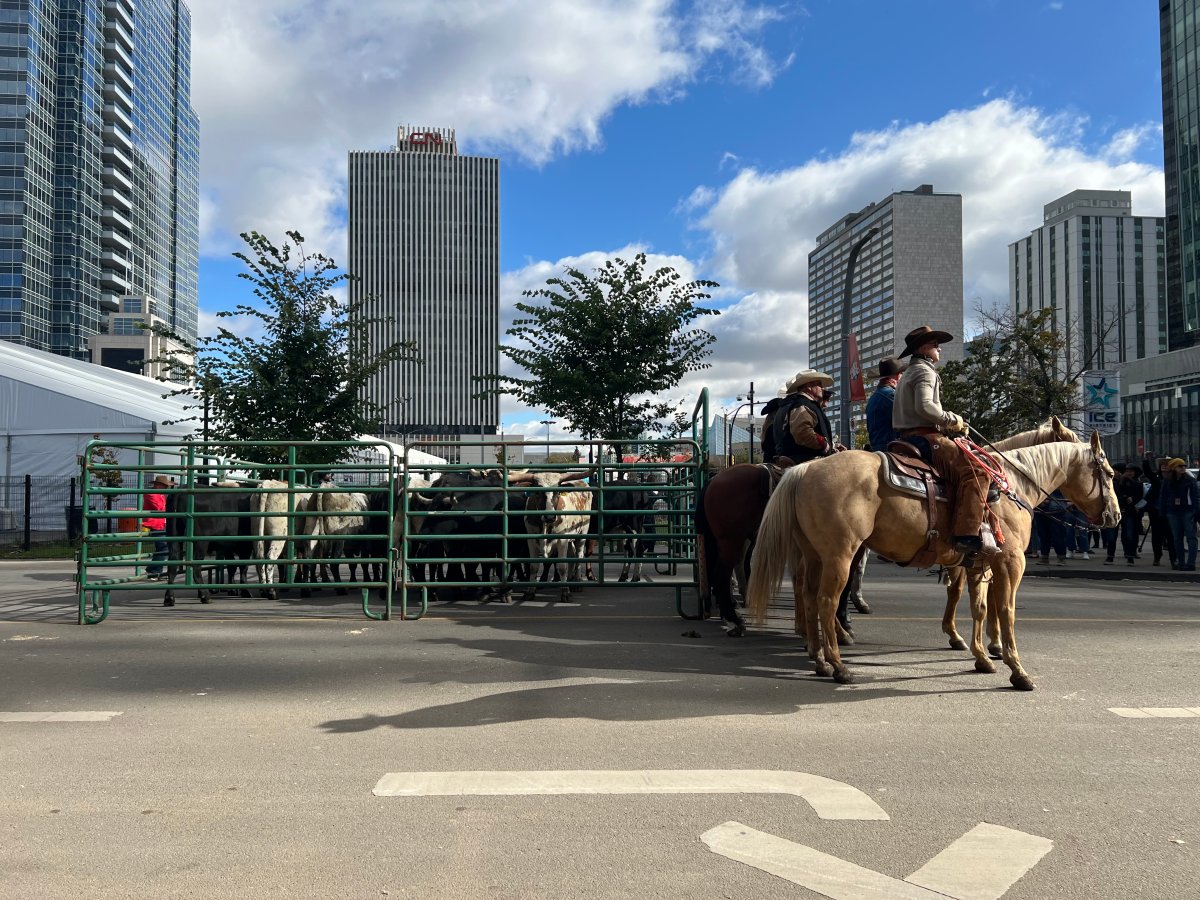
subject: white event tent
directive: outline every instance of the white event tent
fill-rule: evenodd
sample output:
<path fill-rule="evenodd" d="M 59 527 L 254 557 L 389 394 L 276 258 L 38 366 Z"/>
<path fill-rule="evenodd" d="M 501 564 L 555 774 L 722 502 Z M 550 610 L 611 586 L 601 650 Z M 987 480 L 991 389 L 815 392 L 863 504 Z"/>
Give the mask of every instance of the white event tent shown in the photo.
<path fill-rule="evenodd" d="M 172 386 L 147 377 L 0 341 L 0 476 L 78 475 L 78 460 L 88 440 L 97 435 L 106 440 L 123 442 L 178 441 L 195 432 L 196 422 L 164 423 L 189 417 L 185 398 L 163 397 Z M 135 463 L 132 453 L 121 455 L 121 462 Z"/>
<path fill-rule="evenodd" d="M 78 458 L 94 435 L 113 442 L 178 442 L 196 433 L 198 422 L 185 420 L 196 414 L 185 407 L 195 402 L 186 395 L 163 397 L 174 387 L 150 378 L 0 341 L 0 476 L 71 476 L 79 474 Z M 406 457 L 404 446 L 369 435 L 360 435 L 358 439 L 385 446 L 365 448 L 356 455 L 360 460 L 383 461 L 390 446 L 394 459 L 402 464 Z M 409 467 L 416 473 L 421 465 L 445 463 L 445 459 L 410 448 L 407 455 Z M 121 463 L 136 464 L 135 451 L 119 453 Z M 158 462 L 169 468 L 175 456 L 148 459 L 147 464 Z"/>

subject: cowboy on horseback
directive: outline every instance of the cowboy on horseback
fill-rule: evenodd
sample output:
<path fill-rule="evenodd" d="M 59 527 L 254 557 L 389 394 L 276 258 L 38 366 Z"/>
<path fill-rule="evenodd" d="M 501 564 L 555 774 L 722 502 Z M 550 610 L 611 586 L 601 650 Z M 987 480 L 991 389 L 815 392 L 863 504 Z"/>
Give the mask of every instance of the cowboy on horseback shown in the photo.
<path fill-rule="evenodd" d="M 990 526 L 984 527 L 987 516 L 987 495 L 990 479 L 948 435 L 967 434 L 968 426 L 963 417 L 942 407 L 940 400 L 941 377 L 936 368 L 940 355 L 940 345 L 954 340 L 951 334 L 923 325 L 908 333 L 900 359 L 911 355 L 912 359 L 897 387 L 893 409 L 893 425 L 901 439 L 916 446 L 924 458 L 948 481 L 949 493 L 954 500 L 953 549 L 969 558 L 981 552 L 988 554 L 998 552 Z"/>
<path fill-rule="evenodd" d="M 833 383 L 832 376 L 807 368 L 799 373 L 785 386 L 786 394 L 775 411 L 771 425 L 774 451 L 774 461 L 777 465 L 788 466 L 805 462 L 846 449 L 841 444 L 835 443 L 830 423 L 821 405 L 821 401 Z"/>

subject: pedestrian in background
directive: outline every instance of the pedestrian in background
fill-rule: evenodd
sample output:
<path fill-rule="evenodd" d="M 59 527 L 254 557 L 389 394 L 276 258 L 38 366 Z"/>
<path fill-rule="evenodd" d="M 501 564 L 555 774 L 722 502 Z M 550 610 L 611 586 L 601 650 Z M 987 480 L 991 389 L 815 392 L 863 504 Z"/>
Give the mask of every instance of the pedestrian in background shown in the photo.
<path fill-rule="evenodd" d="M 1167 519 L 1159 509 L 1159 499 L 1164 478 L 1166 474 L 1168 459 L 1159 459 L 1156 465 L 1146 458 L 1143 462 L 1143 478 L 1150 484 L 1145 496 L 1146 508 L 1153 553 L 1153 565 L 1159 566 L 1165 551 L 1172 569 L 1177 565 L 1177 556 L 1174 542 Z"/>
<path fill-rule="evenodd" d="M 163 573 L 163 564 L 168 556 L 168 546 L 165 539 L 166 535 L 165 517 L 159 516 L 142 518 L 140 527 L 154 542 L 154 551 L 150 565 L 146 567 L 146 575 L 150 578 L 159 578 Z M 154 488 L 175 488 L 174 480 L 163 474 L 154 475 L 150 485 L 151 491 L 143 494 L 141 507 L 143 511 L 161 513 L 166 511 L 166 498 L 164 494 L 153 491 Z"/>
<path fill-rule="evenodd" d="M 1182 458 L 1172 458 L 1167 465 L 1167 475 L 1163 482 L 1159 500 L 1159 508 L 1169 523 L 1175 545 L 1178 563 L 1175 568 L 1182 571 L 1195 571 L 1197 551 L 1196 519 L 1200 511 L 1200 484 L 1187 472 L 1186 463 Z"/>
<path fill-rule="evenodd" d="M 1060 565 L 1066 565 L 1066 500 L 1058 490 L 1037 507 L 1035 518 L 1038 532 L 1038 541 L 1041 564 L 1049 565 L 1051 550 L 1055 554 Z"/>
<path fill-rule="evenodd" d="M 1138 542 L 1141 532 L 1141 522 L 1142 514 L 1140 505 L 1144 496 L 1144 489 L 1140 479 L 1140 468 L 1131 462 L 1124 466 L 1120 479 L 1115 486 L 1121 514 L 1120 532 L 1123 552 L 1129 565 L 1134 565 L 1138 550 Z"/>

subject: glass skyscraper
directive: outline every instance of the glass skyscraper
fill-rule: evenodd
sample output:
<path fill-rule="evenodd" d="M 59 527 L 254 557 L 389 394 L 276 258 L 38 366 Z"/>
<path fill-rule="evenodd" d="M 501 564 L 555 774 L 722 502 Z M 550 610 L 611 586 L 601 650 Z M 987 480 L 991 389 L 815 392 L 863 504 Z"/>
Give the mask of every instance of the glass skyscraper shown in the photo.
<path fill-rule="evenodd" d="M 190 12 L 183 0 L 0 0 L 0 339 L 87 360 L 87 337 L 99 331 L 106 312 L 118 310 L 122 295 L 152 297 L 161 317 L 183 336 L 194 341 L 197 329 L 199 125 L 190 100 Z"/>
<path fill-rule="evenodd" d="M 1160 34 L 1162 77 L 1166 234 L 1166 258 L 1168 315 L 1167 328 L 1169 348 L 1173 350 L 1200 345 L 1200 55 L 1200 0 L 1160 0 Z"/>

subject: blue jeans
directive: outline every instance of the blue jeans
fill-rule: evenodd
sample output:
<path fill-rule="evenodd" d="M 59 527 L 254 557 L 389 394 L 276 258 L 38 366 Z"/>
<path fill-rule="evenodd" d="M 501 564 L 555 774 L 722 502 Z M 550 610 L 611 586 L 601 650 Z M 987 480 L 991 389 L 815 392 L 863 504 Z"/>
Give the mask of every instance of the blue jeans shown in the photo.
<path fill-rule="evenodd" d="M 1050 514 L 1041 513 L 1035 516 L 1038 535 L 1038 542 L 1041 558 L 1048 558 L 1052 550 L 1060 559 L 1065 558 L 1066 546 L 1066 530 L 1064 526 L 1057 518 L 1058 513 Z"/>
<path fill-rule="evenodd" d="M 151 575 L 157 575 L 162 574 L 163 570 L 162 564 L 168 557 L 168 546 L 165 540 L 165 530 L 151 530 L 148 535 L 154 540 L 154 552 L 151 565 L 147 566 L 146 570 L 146 574 Z"/>
<path fill-rule="evenodd" d="M 1170 527 L 1176 550 L 1176 557 L 1180 565 L 1191 569 L 1195 567 L 1197 555 L 1197 537 L 1194 512 L 1189 511 L 1179 513 L 1167 512 L 1165 516 Z M 1184 550 L 1186 545 L 1186 555 Z"/>
<path fill-rule="evenodd" d="M 1138 511 L 1130 515 L 1123 515 L 1120 523 L 1122 546 L 1124 554 L 1128 560 L 1132 560 L 1136 557 L 1138 550 L 1138 539 L 1140 535 L 1140 528 L 1142 513 Z"/>

